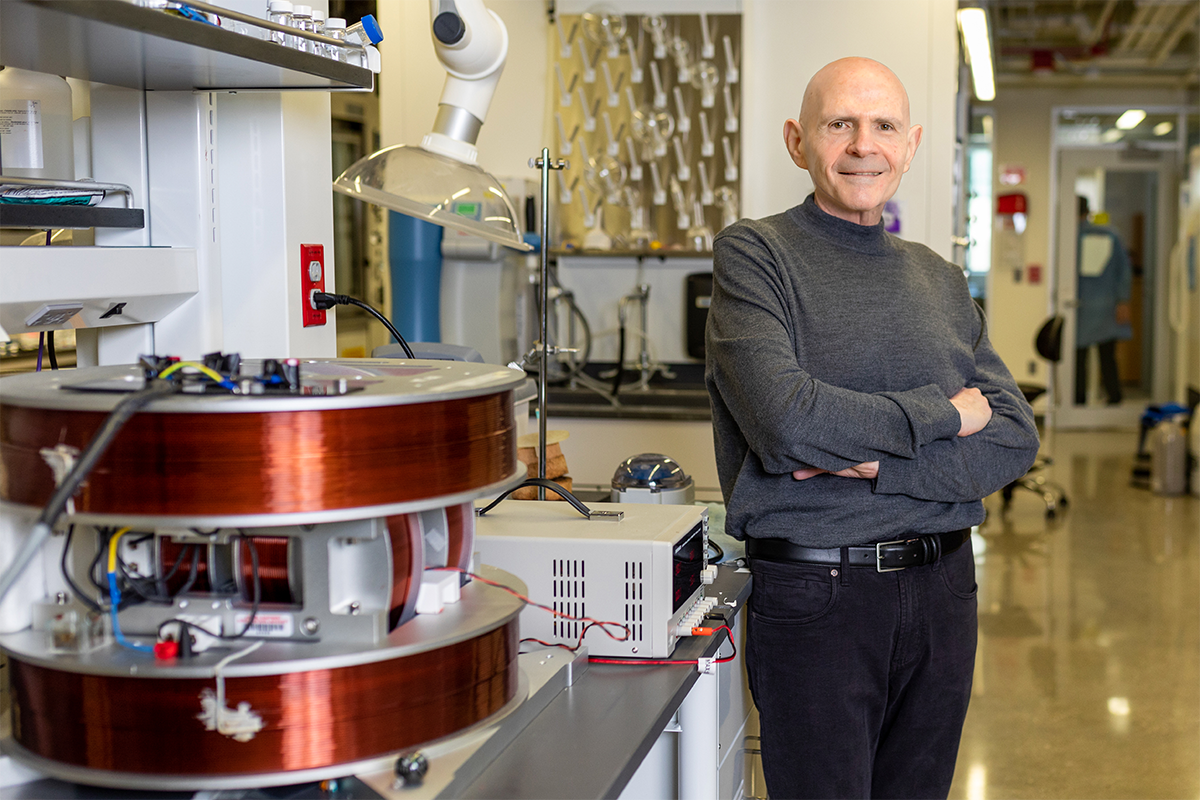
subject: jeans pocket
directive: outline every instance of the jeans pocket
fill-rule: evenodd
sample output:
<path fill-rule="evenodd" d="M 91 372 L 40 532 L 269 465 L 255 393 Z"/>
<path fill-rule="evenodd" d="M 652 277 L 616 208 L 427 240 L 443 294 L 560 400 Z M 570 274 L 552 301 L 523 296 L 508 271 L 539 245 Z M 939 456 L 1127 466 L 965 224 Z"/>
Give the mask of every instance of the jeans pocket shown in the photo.
<path fill-rule="evenodd" d="M 975 575 L 975 566 L 971 544 L 969 540 L 959 550 L 941 559 L 938 564 L 941 577 L 943 582 L 951 594 L 962 599 L 972 599 L 976 597 L 978 588 Z"/>
<path fill-rule="evenodd" d="M 749 610 L 755 619 L 771 624 L 794 625 L 811 623 L 827 615 L 835 605 L 838 593 L 838 583 L 833 568 L 825 565 L 786 563 L 751 559 L 753 586 L 749 602 Z"/>

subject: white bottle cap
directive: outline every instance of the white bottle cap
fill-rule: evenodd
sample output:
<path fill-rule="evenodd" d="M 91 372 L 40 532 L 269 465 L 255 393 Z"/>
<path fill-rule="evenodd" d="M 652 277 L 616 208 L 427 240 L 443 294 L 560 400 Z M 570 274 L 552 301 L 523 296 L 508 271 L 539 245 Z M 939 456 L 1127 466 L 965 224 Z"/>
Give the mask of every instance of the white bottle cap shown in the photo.
<path fill-rule="evenodd" d="M 292 14 L 293 6 L 290 0 L 270 0 L 269 9 L 271 13 L 280 13 L 284 12 Z"/>
<path fill-rule="evenodd" d="M 331 17 L 326 20 L 325 24 L 326 30 L 344 30 L 346 27 L 346 20 L 343 18 L 335 17 Z"/>
<path fill-rule="evenodd" d="M 293 11 L 294 16 L 312 17 L 312 6 L 304 5 L 296 4 Z"/>
<path fill-rule="evenodd" d="M 317 22 L 325 23 L 325 12 L 318 9 L 312 10 L 312 18 Z"/>

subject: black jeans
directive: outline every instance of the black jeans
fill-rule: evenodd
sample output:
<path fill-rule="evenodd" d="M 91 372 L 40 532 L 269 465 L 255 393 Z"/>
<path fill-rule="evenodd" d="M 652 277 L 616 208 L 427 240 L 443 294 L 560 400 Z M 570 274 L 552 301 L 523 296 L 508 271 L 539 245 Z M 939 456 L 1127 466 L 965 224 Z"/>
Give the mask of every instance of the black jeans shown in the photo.
<path fill-rule="evenodd" d="M 1115 353 L 1116 339 L 1097 344 L 1102 382 L 1110 405 L 1120 404 L 1122 398 L 1122 387 Z M 1086 405 L 1088 384 L 1089 348 L 1079 348 L 1076 352 L 1075 405 Z"/>
<path fill-rule="evenodd" d="M 945 798 L 949 791 L 970 694 L 977 637 L 977 606 L 973 556 L 970 542 L 934 564 L 881 574 L 869 568 L 751 560 L 754 585 L 749 602 L 746 656 L 751 690 L 761 718 L 761 749 L 768 794 L 774 800 L 806 798 Z"/>

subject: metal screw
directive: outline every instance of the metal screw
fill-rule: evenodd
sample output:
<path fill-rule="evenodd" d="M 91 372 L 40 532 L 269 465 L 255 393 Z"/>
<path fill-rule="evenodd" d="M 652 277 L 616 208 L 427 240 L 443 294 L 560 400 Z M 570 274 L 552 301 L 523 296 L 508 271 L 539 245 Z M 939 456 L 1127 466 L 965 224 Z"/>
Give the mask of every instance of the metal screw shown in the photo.
<path fill-rule="evenodd" d="M 303 632 L 309 635 L 312 635 L 318 632 L 321 623 L 315 618 L 310 617 L 303 620 L 302 625 Z"/>
<path fill-rule="evenodd" d="M 182 609 L 187 608 L 189 604 L 189 600 L 183 599 L 178 602 L 178 607 Z"/>
<path fill-rule="evenodd" d="M 349 606 L 349 611 L 351 615 L 356 615 L 360 613 L 361 607 L 360 602 L 356 601 L 352 601 Z"/>
<path fill-rule="evenodd" d="M 69 596 L 66 592 L 60 591 L 55 594 L 55 601 L 57 605 L 65 605 L 69 600 Z"/>

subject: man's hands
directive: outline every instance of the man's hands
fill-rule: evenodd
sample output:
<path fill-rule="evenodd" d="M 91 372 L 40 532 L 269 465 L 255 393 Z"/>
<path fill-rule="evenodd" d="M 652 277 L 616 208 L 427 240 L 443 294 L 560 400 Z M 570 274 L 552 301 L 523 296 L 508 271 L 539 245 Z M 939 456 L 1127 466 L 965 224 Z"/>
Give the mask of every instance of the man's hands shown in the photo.
<path fill-rule="evenodd" d="M 830 474 L 842 477 L 854 478 L 873 479 L 878 476 L 879 461 L 872 461 L 859 464 Z M 792 472 L 793 478 L 797 480 L 804 480 L 827 472 L 827 470 L 810 467 Z"/>
<path fill-rule="evenodd" d="M 965 387 L 949 399 L 960 414 L 961 425 L 957 436 L 963 437 L 969 436 L 985 428 L 992 416 L 991 404 L 977 388 Z M 863 463 L 829 474 L 850 478 L 874 479 L 878 476 L 879 461 L 872 461 Z M 808 467 L 792 472 L 793 478 L 799 481 L 827 473 L 827 470 L 813 467 Z"/>
<path fill-rule="evenodd" d="M 989 402 L 977 388 L 965 387 L 952 397 L 950 401 L 960 413 L 961 425 L 957 436 L 964 437 L 974 434 L 985 428 L 992 416 L 992 412 Z"/>

